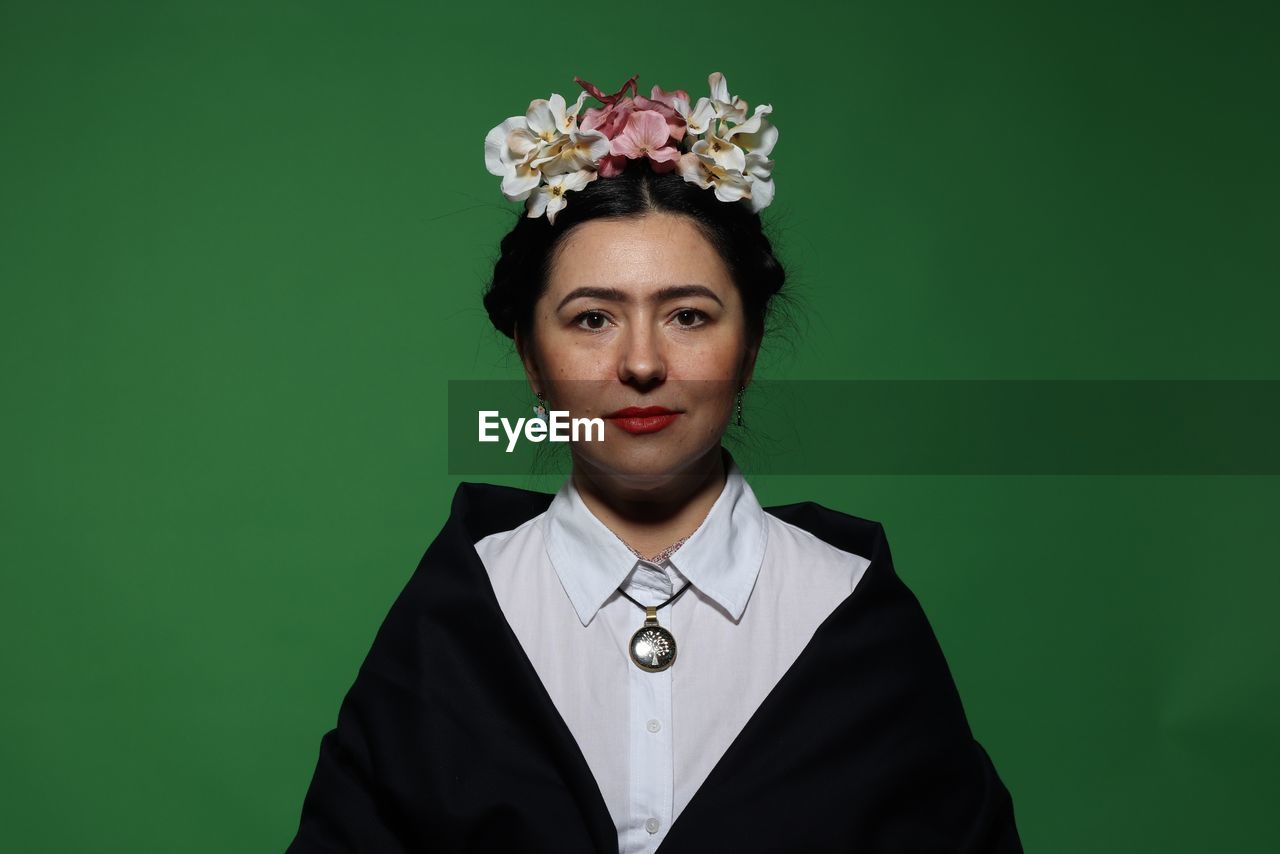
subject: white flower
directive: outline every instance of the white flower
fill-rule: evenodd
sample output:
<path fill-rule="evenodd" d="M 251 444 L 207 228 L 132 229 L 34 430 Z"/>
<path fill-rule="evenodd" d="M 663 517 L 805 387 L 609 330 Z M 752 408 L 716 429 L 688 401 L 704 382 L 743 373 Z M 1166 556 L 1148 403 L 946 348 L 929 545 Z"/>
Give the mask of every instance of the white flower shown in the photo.
<path fill-rule="evenodd" d="M 758 212 L 766 207 L 772 202 L 775 192 L 774 184 L 768 172 L 761 174 L 755 173 L 749 163 L 748 170 L 748 175 L 750 182 L 750 190 L 749 203 L 753 212 Z"/>
<path fill-rule="evenodd" d="M 750 119 L 729 130 L 725 137 L 725 141 L 745 152 L 745 163 L 742 171 L 748 176 L 751 183 L 751 208 L 757 212 L 770 204 L 774 195 L 774 186 L 771 177 L 774 161 L 768 158 L 778 139 L 778 130 L 763 117 L 772 111 L 771 105 L 759 105 Z"/>
<path fill-rule="evenodd" d="M 699 136 L 709 129 L 712 121 L 716 116 L 716 107 L 708 97 L 699 98 L 695 108 L 691 108 L 687 99 L 675 93 L 668 93 L 666 97 L 656 98 L 674 109 L 686 125 L 686 136 Z"/>
<path fill-rule="evenodd" d="M 597 131 L 578 131 L 578 115 L 586 95 L 585 90 L 570 110 L 561 94 L 554 94 L 548 99 L 536 99 L 531 102 L 524 116 L 511 117 L 489 131 L 485 139 L 485 158 L 488 171 L 502 178 L 502 192 L 509 201 L 525 200 L 546 174 L 555 174 L 575 171 L 594 165 L 595 160 L 608 151 L 608 141 Z"/>
<path fill-rule="evenodd" d="M 543 147 L 537 157 L 530 161 L 530 166 L 547 176 L 588 169 L 594 170 L 600 158 L 610 153 L 610 140 L 601 132 L 596 130 L 584 131 L 575 130 L 562 135 L 549 145 Z"/>
<path fill-rule="evenodd" d="M 584 90 L 580 93 L 576 102 L 571 110 L 567 108 L 563 97 L 554 93 L 549 100 L 552 111 L 552 115 L 561 133 L 567 134 L 577 130 L 578 126 L 578 115 L 588 93 Z"/>
<path fill-rule="evenodd" d="M 723 201 L 746 199 L 755 213 L 770 205 L 774 195 L 774 186 L 771 175 L 774 162 L 768 157 L 777 141 L 777 129 L 763 118 L 772 111 L 771 105 L 759 105 L 750 119 L 745 119 L 745 102 L 741 102 L 745 121 L 730 127 L 727 121 L 716 122 L 724 131 L 708 129 L 702 138 L 693 143 L 688 153 L 681 158 L 680 169 L 682 177 L 706 189 L 714 187 L 718 198 Z"/>
<path fill-rule="evenodd" d="M 528 126 L 525 116 L 510 117 L 489 131 L 485 139 L 485 162 L 489 173 L 502 177 L 501 193 L 510 201 L 524 200 L 540 180 L 540 174 L 530 166 L 530 162 L 536 155 L 540 146 L 528 140 Z"/>
<path fill-rule="evenodd" d="M 714 105 L 716 117 L 736 123 L 742 123 L 746 118 L 747 102 L 739 97 L 731 97 L 728 91 L 727 82 L 723 74 L 717 71 L 709 74 L 708 81 L 711 92 L 710 102 Z"/>
<path fill-rule="evenodd" d="M 726 139 L 717 136 L 714 132 L 709 130 L 703 139 L 696 141 L 690 148 L 691 152 L 725 170 L 742 173 L 746 164 L 746 156 L 744 150 Z"/>
<path fill-rule="evenodd" d="M 585 169 L 574 172 L 563 173 L 546 177 L 546 184 L 534 190 L 526 205 L 528 217 L 533 218 L 546 214 L 549 223 L 554 224 L 555 214 L 566 205 L 565 193 L 572 190 L 581 190 L 590 182 L 596 179 L 598 173 L 593 170 Z"/>
<path fill-rule="evenodd" d="M 716 197 L 721 201 L 730 202 L 750 197 L 752 188 L 750 180 L 739 170 L 728 169 L 716 163 L 712 156 L 695 153 L 691 151 L 682 154 L 678 164 L 678 170 L 684 179 L 705 189 L 714 188 Z"/>
<path fill-rule="evenodd" d="M 724 135 L 724 139 L 732 143 L 746 152 L 754 152 L 763 157 L 767 157 L 776 143 L 778 136 L 777 129 L 763 118 L 772 111 L 771 105 L 758 105 L 750 119 L 731 128 Z"/>
<path fill-rule="evenodd" d="M 748 104 L 742 98 L 729 96 L 726 80 L 721 72 L 713 72 L 708 78 L 711 97 L 700 97 L 692 109 L 687 99 L 675 93 L 667 93 L 660 100 L 672 107 L 686 123 L 686 134 L 693 136 L 699 136 L 711 130 L 717 130 L 713 125 L 714 120 L 720 119 L 718 130 L 723 135 L 727 126 L 723 122 L 730 121 L 737 123 L 745 121 Z"/>

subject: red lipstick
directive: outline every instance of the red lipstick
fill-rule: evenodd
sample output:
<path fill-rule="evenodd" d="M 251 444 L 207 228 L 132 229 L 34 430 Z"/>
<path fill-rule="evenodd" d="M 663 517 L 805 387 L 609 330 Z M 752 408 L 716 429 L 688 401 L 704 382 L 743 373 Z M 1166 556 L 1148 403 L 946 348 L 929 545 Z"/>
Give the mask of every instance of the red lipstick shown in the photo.
<path fill-rule="evenodd" d="M 639 407 L 631 406 L 616 411 L 605 416 L 622 429 L 633 434 L 640 434 L 656 432 L 670 425 L 680 413 L 658 406 Z"/>

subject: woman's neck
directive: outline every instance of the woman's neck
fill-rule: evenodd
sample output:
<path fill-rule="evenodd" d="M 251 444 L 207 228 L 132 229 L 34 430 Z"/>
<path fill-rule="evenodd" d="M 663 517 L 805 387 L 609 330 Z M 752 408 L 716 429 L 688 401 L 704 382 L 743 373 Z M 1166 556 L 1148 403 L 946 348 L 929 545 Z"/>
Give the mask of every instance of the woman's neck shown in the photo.
<path fill-rule="evenodd" d="M 630 489 L 617 479 L 576 464 L 572 476 L 574 485 L 588 509 L 633 550 L 642 555 L 656 555 L 677 541 L 692 534 L 706 517 L 725 486 L 727 474 L 723 449 L 719 445 L 686 471 L 674 476 L 659 489 L 649 488 L 642 490 Z"/>

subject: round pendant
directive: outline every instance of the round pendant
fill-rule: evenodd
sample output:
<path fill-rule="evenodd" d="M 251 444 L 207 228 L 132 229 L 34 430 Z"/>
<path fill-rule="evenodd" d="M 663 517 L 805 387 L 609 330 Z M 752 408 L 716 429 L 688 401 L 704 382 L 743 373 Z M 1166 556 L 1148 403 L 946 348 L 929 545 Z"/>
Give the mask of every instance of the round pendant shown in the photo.
<path fill-rule="evenodd" d="M 660 672 L 670 667 L 675 660 L 677 651 L 675 639 L 671 633 L 663 627 L 655 625 L 647 625 L 642 627 L 633 634 L 630 644 L 630 654 L 634 663 L 643 670 L 650 672 Z"/>

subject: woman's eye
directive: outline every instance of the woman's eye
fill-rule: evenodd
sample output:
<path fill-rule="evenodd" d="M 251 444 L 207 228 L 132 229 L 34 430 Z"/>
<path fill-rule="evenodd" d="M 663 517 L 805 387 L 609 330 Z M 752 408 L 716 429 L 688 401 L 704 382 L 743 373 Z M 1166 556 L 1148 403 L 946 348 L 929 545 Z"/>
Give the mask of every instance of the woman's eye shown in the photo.
<path fill-rule="evenodd" d="M 701 325 L 707 319 L 706 313 L 696 309 L 682 309 L 676 313 L 677 324 L 686 328 L 690 328 Z"/>
<path fill-rule="evenodd" d="M 603 329 L 608 317 L 597 311 L 588 311 L 578 316 L 574 321 L 578 326 L 582 326 L 583 322 L 587 321 L 589 325 L 582 327 L 595 331 Z M 594 324 L 596 320 L 600 321 L 599 325 Z"/>

